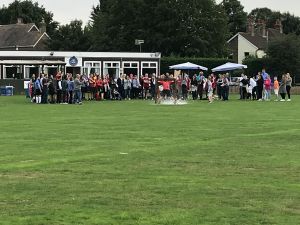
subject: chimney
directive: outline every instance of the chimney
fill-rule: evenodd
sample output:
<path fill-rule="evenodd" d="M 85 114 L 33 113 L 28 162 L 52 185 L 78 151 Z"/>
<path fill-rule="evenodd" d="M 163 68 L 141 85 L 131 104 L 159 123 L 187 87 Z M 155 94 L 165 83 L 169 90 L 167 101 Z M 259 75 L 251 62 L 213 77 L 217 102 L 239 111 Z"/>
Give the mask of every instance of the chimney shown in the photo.
<path fill-rule="evenodd" d="M 266 26 L 266 21 L 264 20 L 262 20 L 262 37 L 266 38 L 267 37 Z"/>
<path fill-rule="evenodd" d="M 42 21 L 40 25 L 40 29 L 39 27 L 40 33 L 44 34 L 42 33 L 46 33 L 46 24 L 44 19 L 42 19 Z"/>
<path fill-rule="evenodd" d="M 283 33 L 283 27 L 281 19 L 278 19 L 276 20 L 275 29 L 279 30 L 282 35 Z"/>
<path fill-rule="evenodd" d="M 252 35 L 250 36 L 255 36 L 255 28 L 254 17 L 252 16 L 251 15 L 248 19 L 247 29 L 247 33 L 249 33 Z"/>
<path fill-rule="evenodd" d="M 17 18 L 17 24 L 23 24 L 23 19 L 21 18 Z"/>

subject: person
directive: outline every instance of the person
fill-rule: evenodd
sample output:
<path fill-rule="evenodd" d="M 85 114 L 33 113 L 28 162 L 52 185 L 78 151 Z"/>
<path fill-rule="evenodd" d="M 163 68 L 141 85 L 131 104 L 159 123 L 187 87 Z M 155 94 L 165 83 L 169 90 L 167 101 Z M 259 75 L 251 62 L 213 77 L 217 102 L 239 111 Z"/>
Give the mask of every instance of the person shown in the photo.
<path fill-rule="evenodd" d="M 264 81 L 260 73 L 257 76 L 257 82 L 256 80 L 257 86 L 257 99 L 258 101 L 262 101 L 263 99 L 263 93 L 264 85 Z"/>
<path fill-rule="evenodd" d="M 207 93 L 209 103 L 212 103 L 213 101 L 213 89 L 212 80 L 212 76 L 210 75 L 207 80 L 207 85 L 206 83 L 207 87 L 208 92 L 207 90 L 208 95 Z"/>
<path fill-rule="evenodd" d="M 62 76 L 59 72 L 56 77 L 56 92 L 57 96 L 56 100 L 57 104 L 61 104 L 62 102 L 62 89 L 61 80 Z"/>
<path fill-rule="evenodd" d="M 104 98 L 104 85 L 103 80 L 101 75 L 98 75 L 96 83 L 97 87 L 98 94 L 100 99 L 103 100 Z"/>
<path fill-rule="evenodd" d="M 72 75 L 69 79 L 68 83 L 68 87 L 69 101 L 68 103 L 71 104 L 73 104 L 73 100 L 74 88 L 74 81 Z"/>
<path fill-rule="evenodd" d="M 187 100 L 188 98 L 188 91 L 189 81 L 189 77 L 186 73 L 184 76 L 184 77 L 181 82 L 182 98 L 183 100 Z"/>
<path fill-rule="evenodd" d="M 35 82 L 35 96 L 36 102 L 37 104 L 41 104 L 42 87 L 42 86 L 40 78 L 41 80 L 41 78 L 42 77 L 38 76 Z"/>
<path fill-rule="evenodd" d="M 249 81 L 246 75 L 242 74 L 241 76 L 240 85 L 240 99 L 244 100 L 247 99 L 247 94 L 248 96 L 247 90 L 248 84 L 249 86 Z"/>
<path fill-rule="evenodd" d="M 228 101 L 229 99 L 229 82 L 227 76 L 228 75 L 223 75 L 222 78 L 222 86 L 221 84 L 222 90 L 222 97 L 223 101 Z"/>
<path fill-rule="evenodd" d="M 253 88 L 250 83 L 250 81 L 246 88 L 247 90 L 247 100 L 251 100 L 252 96 Z"/>
<path fill-rule="evenodd" d="M 48 76 L 49 75 L 45 74 L 43 79 L 42 82 L 42 98 L 41 103 L 44 104 L 48 104 L 48 84 L 49 86 Z"/>
<path fill-rule="evenodd" d="M 212 79 L 212 84 L 213 92 L 213 96 L 217 95 L 216 94 L 217 84 L 217 80 L 215 74 L 212 73 L 211 75 Z"/>
<path fill-rule="evenodd" d="M 203 98 L 204 83 L 205 77 L 204 78 L 204 73 L 201 71 L 199 75 L 197 77 L 198 84 L 197 91 L 198 95 L 200 98 L 201 101 Z"/>
<path fill-rule="evenodd" d="M 197 81 L 196 76 L 195 74 L 192 78 L 191 83 L 191 88 L 192 96 L 193 100 L 197 100 L 197 86 L 198 82 Z"/>
<path fill-rule="evenodd" d="M 286 75 L 286 88 L 288 97 L 287 101 L 291 101 L 291 94 L 292 82 L 292 78 L 288 72 Z"/>
<path fill-rule="evenodd" d="M 84 82 L 83 81 L 79 74 L 77 74 L 74 82 L 74 101 L 75 105 L 77 103 L 81 105 L 82 103 L 82 97 L 81 88 Z"/>
<path fill-rule="evenodd" d="M 156 74 L 153 73 L 151 79 L 150 84 L 151 96 L 152 100 L 154 100 L 156 93 Z"/>
<path fill-rule="evenodd" d="M 279 92 L 281 96 L 281 100 L 279 101 L 284 102 L 285 102 L 287 92 L 286 85 L 286 76 L 285 73 L 282 77 L 282 79 L 280 83 Z"/>
<path fill-rule="evenodd" d="M 68 104 L 69 99 L 68 92 L 68 86 L 67 75 L 63 75 L 61 84 L 62 86 L 62 100 L 63 104 Z"/>
<path fill-rule="evenodd" d="M 131 88 L 132 84 L 131 80 L 129 76 L 125 74 L 124 83 L 124 99 L 127 100 L 131 100 Z"/>
<path fill-rule="evenodd" d="M 149 90 L 150 86 L 151 80 L 149 77 L 148 73 L 147 72 L 143 78 L 142 77 L 143 83 L 143 99 L 146 100 L 148 99 Z"/>
<path fill-rule="evenodd" d="M 166 78 L 163 80 L 159 81 L 160 85 L 161 83 L 163 87 L 162 95 L 163 93 L 163 97 L 166 101 L 166 97 L 167 98 L 171 97 L 171 84 L 175 82 L 172 80 L 167 80 L 167 78 Z"/>
<path fill-rule="evenodd" d="M 252 89 L 252 100 L 257 100 L 257 84 L 255 78 L 256 77 L 251 77 L 250 80 L 250 85 Z"/>
<path fill-rule="evenodd" d="M 55 88 L 56 84 L 55 86 L 53 75 L 51 75 L 49 81 L 48 87 L 48 91 L 50 96 L 50 104 L 55 104 L 55 98 L 56 90 Z"/>
<path fill-rule="evenodd" d="M 96 78 L 95 74 L 91 74 L 88 81 L 89 81 L 90 96 L 88 100 L 95 100 L 96 98 L 96 91 L 97 93 L 96 86 Z"/>
<path fill-rule="evenodd" d="M 218 75 L 217 84 L 217 91 L 218 99 L 221 100 L 222 100 L 222 85 L 223 81 L 222 76 L 221 74 Z"/>
<path fill-rule="evenodd" d="M 31 98 L 31 102 L 32 102 L 36 101 L 35 96 L 35 86 L 36 78 L 35 74 L 32 74 L 32 76 L 30 80 L 30 84 L 28 85 L 30 85 L 30 89 L 31 95 L 30 94 Z"/>
<path fill-rule="evenodd" d="M 110 84 L 109 75 L 106 75 L 104 78 L 103 82 L 104 88 L 104 99 L 106 100 L 110 99 Z"/>
<path fill-rule="evenodd" d="M 132 98 L 134 99 L 139 98 L 139 92 L 140 84 L 139 80 L 136 75 L 133 77 L 132 84 L 132 88 L 133 96 Z"/>
<path fill-rule="evenodd" d="M 274 77 L 274 93 L 276 97 L 275 101 L 278 101 L 279 95 L 279 85 L 278 78 L 276 77 Z"/>
<path fill-rule="evenodd" d="M 244 79 L 244 74 L 240 74 L 242 75 L 238 78 L 239 84 L 239 90 L 240 100 L 244 99 L 243 98 L 243 82 L 242 82 Z"/>
<path fill-rule="evenodd" d="M 266 79 L 264 81 L 264 91 L 265 89 L 264 96 L 264 100 L 266 101 L 270 101 L 271 97 L 271 79 L 269 75 L 267 75 Z"/>
<path fill-rule="evenodd" d="M 262 69 L 262 71 L 261 75 L 264 81 L 267 79 L 268 79 L 269 75 L 266 71 L 266 69 Z"/>

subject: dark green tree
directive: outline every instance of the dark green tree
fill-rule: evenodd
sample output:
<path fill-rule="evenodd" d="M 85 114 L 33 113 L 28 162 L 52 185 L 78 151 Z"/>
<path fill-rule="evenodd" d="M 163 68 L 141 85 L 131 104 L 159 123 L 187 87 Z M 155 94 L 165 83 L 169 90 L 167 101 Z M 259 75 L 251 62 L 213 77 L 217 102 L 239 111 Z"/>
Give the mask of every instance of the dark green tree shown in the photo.
<path fill-rule="evenodd" d="M 85 51 L 89 50 L 90 46 L 89 32 L 88 32 L 87 28 L 83 29 L 82 26 L 82 21 L 76 20 L 70 22 L 70 24 L 67 24 L 59 27 L 53 34 L 51 39 L 49 43 L 49 48 L 53 50 L 60 51 Z"/>
<path fill-rule="evenodd" d="M 238 32 L 242 32 L 246 31 L 247 19 L 247 14 L 244 10 L 244 8 L 238 0 L 223 0 L 222 3 L 222 5 L 228 17 L 228 25 L 231 35 L 235 35 Z"/>
<path fill-rule="evenodd" d="M 273 41 L 269 44 L 268 51 L 268 55 L 271 60 L 272 66 L 274 71 L 277 71 L 279 76 L 280 75 L 288 72 L 295 76 L 300 74 L 300 37 L 294 34 L 291 34 L 284 36 L 281 38 Z"/>
<path fill-rule="evenodd" d="M 44 20 L 46 24 L 47 32 L 51 37 L 58 25 L 58 22 L 54 21 L 53 18 L 53 14 L 45 9 L 44 7 L 39 5 L 38 2 L 33 3 L 31 0 L 26 0 L 22 1 L 16 0 L 15 1 L 11 3 L 7 6 L 8 7 L 4 6 L 0 9 L 0 24 L 4 25 L 7 24 L 12 24 L 17 22 L 17 18 L 22 18 L 25 24 L 26 23 L 34 23 L 39 27 L 43 20 Z"/>
<path fill-rule="evenodd" d="M 181 0 L 174 1 L 164 0 L 100 0 L 98 6 L 94 8 L 91 18 L 91 31 L 93 43 L 92 50 L 109 51 L 137 51 L 138 47 L 134 45 L 134 39 L 141 39 L 146 40 L 142 50 L 154 52 L 159 51 L 166 55 L 195 56 L 219 56 L 225 54 L 224 45 L 228 36 L 227 25 L 227 18 L 223 8 L 215 4 L 214 0 L 191 1 Z"/>
<path fill-rule="evenodd" d="M 258 20 L 265 20 L 267 23 L 267 27 L 270 28 L 274 28 L 277 20 L 280 19 L 282 22 L 283 27 L 283 31 L 285 34 L 294 33 L 298 35 L 300 35 L 300 18 L 296 16 L 289 13 L 281 13 L 277 11 L 272 11 L 271 9 L 267 8 L 257 8 L 253 10 L 252 10 L 250 14 L 248 15 L 254 17 L 255 21 L 258 22 Z"/>
<path fill-rule="evenodd" d="M 283 31 L 285 34 L 294 33 L 298 35 L 300 35 L 300 18 L 296 16 L 292 15 L 289 13 L 283 13 L 281 16 L 281 18 L 283 26 Z"/>

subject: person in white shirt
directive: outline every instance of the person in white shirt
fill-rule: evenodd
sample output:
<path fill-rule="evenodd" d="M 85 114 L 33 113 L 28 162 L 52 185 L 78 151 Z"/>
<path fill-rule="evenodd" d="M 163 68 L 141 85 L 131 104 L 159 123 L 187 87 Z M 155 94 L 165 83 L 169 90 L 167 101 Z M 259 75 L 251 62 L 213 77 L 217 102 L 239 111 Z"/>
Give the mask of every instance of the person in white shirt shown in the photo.
<path fill-rule="evenodd" d="M 251 77 L 250 80 L 250 85 L 252 88 L 252 100 L 256 100 L 257 98 L 257 84 L 255 78 L 256 77 Z"/>

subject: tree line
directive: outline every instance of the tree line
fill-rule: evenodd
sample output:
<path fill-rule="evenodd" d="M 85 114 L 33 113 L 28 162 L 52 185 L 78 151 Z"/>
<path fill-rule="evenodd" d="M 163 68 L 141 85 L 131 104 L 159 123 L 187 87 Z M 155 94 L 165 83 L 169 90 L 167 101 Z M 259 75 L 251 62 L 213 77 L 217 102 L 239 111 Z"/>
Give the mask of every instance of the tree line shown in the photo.
<path fill-rule="evenodd" d="M 20 17 L 27 23 L 33 22 L 39 26 L 44 19 L 47 26 L 47 32 L 51 38 L 48 49 L 66 51 L 139 51 L 139 47 L 135 45 L 135 39 L 145 40 L 142 51 L 155 52 L 161 52 L 165 56 L 192 57 L 227 57 L 226 41 L 233 35 L 241 31 L 246 31 L 248 16 L 254 18 L 256 22 L 263 20 L 267 21 L 267 27 L 273 27 L 277 19 L 282 19 L 284 33 L 300 35 L 300 18 L 289 13 L 282 13 L 266 8 L 258 8 L 253 10 L 247 15 L 239 0 L 224 0 L 219 5 L 213 0 L 203 0 L 199 1 L 191 0 L 101 0 L 93 7 L 89 23 L 84 27 L 82 21 L 75 20 L 65 25 L 61 25 L 53 19 L 53 14 L 37 3 L 30 0 L 20 1 L 16 0 L 9 5 L 0 7 L 0 24 L 12 24 Z"/>

